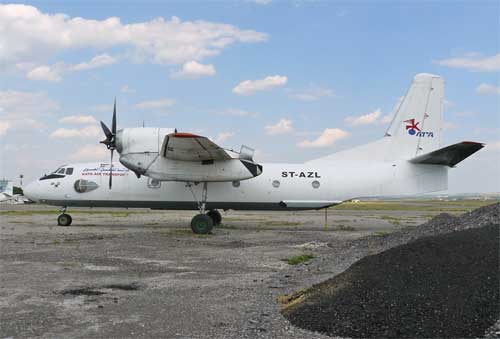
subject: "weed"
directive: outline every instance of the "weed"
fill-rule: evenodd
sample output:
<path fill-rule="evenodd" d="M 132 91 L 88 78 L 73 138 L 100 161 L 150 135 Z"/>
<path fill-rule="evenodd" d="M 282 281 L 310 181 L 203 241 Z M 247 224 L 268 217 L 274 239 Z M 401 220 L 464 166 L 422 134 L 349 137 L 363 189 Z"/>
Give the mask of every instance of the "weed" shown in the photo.
<path fill-rule="evenodd" d="M 311 254 L 302 254 L 300 255 L 293 256 L 291 257 L 286 259 L 285 261 L 290 265 L 296 265 L 304 263 L 314 258 L 315 257 Z"/>
<path fill-rule="evenodd" d="M 386 231 L 377 231 L 373 233 L 374 236 L 383 237 L 384 237 L 390 234 L 392 232 Z"/>

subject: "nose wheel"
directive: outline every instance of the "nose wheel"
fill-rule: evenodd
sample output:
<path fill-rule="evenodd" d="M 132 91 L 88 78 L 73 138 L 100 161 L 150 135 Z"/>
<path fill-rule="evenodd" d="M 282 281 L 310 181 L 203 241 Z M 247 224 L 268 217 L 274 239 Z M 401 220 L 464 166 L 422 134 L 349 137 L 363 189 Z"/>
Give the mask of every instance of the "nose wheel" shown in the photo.
<path fill-rule="evenodd" d="M 61 226 L 67 226 L 71 225 L 72 221 L 72 217 L 68 214 L 64 213 L 60 215 L 59 215 L 57 219 L 58 225 Z"/>

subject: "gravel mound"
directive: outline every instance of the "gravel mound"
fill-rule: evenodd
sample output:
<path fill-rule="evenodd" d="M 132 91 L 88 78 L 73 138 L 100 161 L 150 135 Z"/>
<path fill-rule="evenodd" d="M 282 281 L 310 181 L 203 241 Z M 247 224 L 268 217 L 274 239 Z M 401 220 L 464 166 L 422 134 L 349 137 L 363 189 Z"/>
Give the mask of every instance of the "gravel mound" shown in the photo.
<path fill-rule="evenodd" d="M 383 242 L 376 245 L 389 248 L 384 252 L 363 258 L 339 275 L 313 287 L 303 294 L 298 293 L 283 311 L 283 315 L 296 326 L 330 335 L 359 338 L 374 337 L 399 338 L 408 337 L 439 337 L 443 338 L 468 337 L 479 337 L 495 333 L 498 329 L 493 324 L 500 318 L 499 275 L 499 256 L 500 204 L 496 203 L 457 217 L 443 214 L 416 228 L 395 233 L 382 237 L 365 238 L 363 242 Z M 410 241 L 407 245 L 396 246 Z"/>
<path fill-rule="evenodd" d="M 367 244 L 365 245 L 381 246 L 385 248 L 389 248 L 400 244 L 404 244 L 414 240 L 425 236 L 429 236 L 480 227 L 485 225 L 494 224 L 500 224 L 500 202 L 482 207 L 458 216 L 454 216 L 446 213 L 441 213 L 429 221 L 418 226 L 409 228 L 380 237 L 372 237 L 356 240 L 358 242 Z"/>

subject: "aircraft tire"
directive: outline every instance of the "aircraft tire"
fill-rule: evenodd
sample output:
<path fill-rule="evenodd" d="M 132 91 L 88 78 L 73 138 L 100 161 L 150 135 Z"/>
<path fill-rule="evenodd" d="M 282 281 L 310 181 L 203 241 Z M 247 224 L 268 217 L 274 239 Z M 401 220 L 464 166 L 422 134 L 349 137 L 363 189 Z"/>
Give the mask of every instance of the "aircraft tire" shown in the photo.
<path fill-rule="evenodd" d="M 218 226 L 220 225 L 222 220 L 222 216 L 219 211 L 215 210 L 211 210 L 206 214 L 212 219 L 214 226 Z"/>
<path fill-rule="evenodd" d="M 72 222 L 72 217 L 68 214 L 62 213 L 64 214 L 59 215 L 57 219 L 58 225 L 61 226 L 70 226 Z"/>
<path fill-rule="evenodd" d="M 208 234 L 211 232 L 214 225 L 212 218 L 206 214 L 199 214 L 195 216 L 194 216 L 191 222 L 191 227 L 192 231 L 196 234 Z"/>

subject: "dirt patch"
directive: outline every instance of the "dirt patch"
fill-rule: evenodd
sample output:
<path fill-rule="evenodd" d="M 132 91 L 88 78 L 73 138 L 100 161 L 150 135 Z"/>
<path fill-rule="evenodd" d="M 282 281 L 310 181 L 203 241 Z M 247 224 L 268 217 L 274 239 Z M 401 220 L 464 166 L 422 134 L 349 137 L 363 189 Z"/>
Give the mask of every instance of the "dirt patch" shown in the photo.
<path fill-rule="evenodd" d="M 84 288 L 67 289 L 62 291 L 61 293 L 62 295 L 79 296 L 94 296 L 101 295 L 105 294 L 105 292 L 99 291 L 93 288 L 89 287 L 82 287 Z"/>
<path fill-rule="evenodd" d="M 101 286 L 87 287 L 76 288 L 70 289 L 66 289 L 59 293 L 63 295 L 78 296 L 94 296 L 106 294 L 107 292 L 100 290 L 102 289 L 106 289 L 128 291 L 136 291 L 140 289 L 140 285 L 136 283 L 130 283 L 128 284 L 109 284 Z"/>
<path fill-rule="evenodd" d="M 499 318 L 499 228 L 499 224 L 418 239 L 408 244 L 395 247 L 379 254 L 363 258 L 341 274 L 308 290 L 300 302 L 291 305 L 283 310 L 283 315 L 296 326 L 334 336 L 361 338 L 383 337 L 387 338 L 430 337 L 450 338 L 455 337 L 480 337 Z"/>
<path fill-rule="evenodd" d="M 127 291 L 135 291 L 140 289 L 140 285 L 136 283 L 132 283 L 128 284 L 114 284 L 104 285 L 103 288 L 113 289 Z"/>

